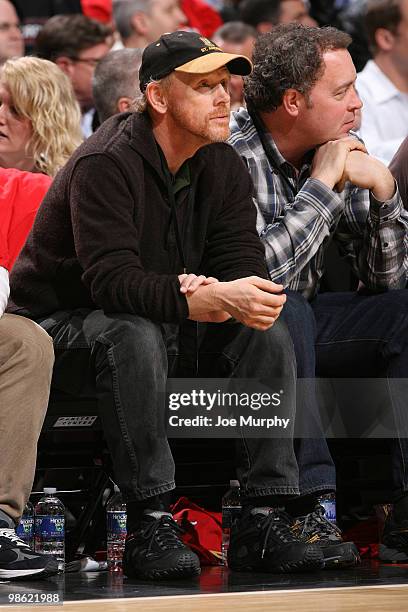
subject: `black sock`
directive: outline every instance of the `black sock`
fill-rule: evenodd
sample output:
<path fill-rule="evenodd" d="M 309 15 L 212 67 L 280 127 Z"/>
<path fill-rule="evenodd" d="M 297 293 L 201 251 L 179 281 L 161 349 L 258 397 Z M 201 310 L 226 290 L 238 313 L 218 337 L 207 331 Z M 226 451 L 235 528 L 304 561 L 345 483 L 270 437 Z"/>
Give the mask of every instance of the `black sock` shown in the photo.
<path fill-rule="evenodd" d="M 161 495 L 153 496 L 143 500 L 131 501 L 127 502 L 127 529 L 128 535 L 138 529 L 143 518 L 145 510 L 149 510 L 166 512 L 170 512 L 170 501 L 171 497 L 169 493 Z"/>
<path fill-rule="evenodd" d="M 408 493 L 404 493 L 404 494 L 396 499 L 394 503 L 393 510 L 393 514 L 396 522 L 408 521 Z"/>
<path fill-rule="evenodd" d="M 285 509 L 292 517 L 303 516 L 313 512 L 318 501 L 318 494 L 311 494 L 307 495 L 301 496 L 288 500 L 285 505 Z"/>
<path fill-rule="evenodd" d="M 258 507 L 282 507 L 286 504 L 287 496 L 281 495 L 267 495 L 265 496 L 245 497 L 242 501 L 244 508 L 245 506 Z"/>

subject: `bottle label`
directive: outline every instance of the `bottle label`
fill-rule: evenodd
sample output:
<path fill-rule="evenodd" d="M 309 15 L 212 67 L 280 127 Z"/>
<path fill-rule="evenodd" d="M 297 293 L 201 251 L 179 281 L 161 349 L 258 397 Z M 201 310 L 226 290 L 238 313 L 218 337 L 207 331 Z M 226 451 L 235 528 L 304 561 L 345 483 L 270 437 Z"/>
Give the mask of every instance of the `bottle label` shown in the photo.
<path fill-rule="evenodd" d="M 126 519 L 127 515 L 125 511 L 107 511 L 107 529 L 108 533 L 113 533 L 126 536 L 127 531 L 126 528 Z"/>
<path fill-rule="evenodd" d="M 223 506 L 222 511 L 222 529 L 231 529 L 234 522 L 240 516 L 242 508 L 241 506 Z"/>
<path fill-rule="evenodd" d="M 31 517 L 23 517 L 20 522 L 16 530 L 17 535 L 22 539 L 26 539 L 31 538 L 34 532 L 34 519 L 31 515 Z"/>
<path fill-rule="evenodd" d="M 54 515 L 50 516 L 44 515 L 37 515 L 35 518 L 35 530 L 37 536 L 41 536 L 43 539 L 47 539 L 48 537 L 64 539 L 65 525 L 65 519 L 64 515 Z"/>

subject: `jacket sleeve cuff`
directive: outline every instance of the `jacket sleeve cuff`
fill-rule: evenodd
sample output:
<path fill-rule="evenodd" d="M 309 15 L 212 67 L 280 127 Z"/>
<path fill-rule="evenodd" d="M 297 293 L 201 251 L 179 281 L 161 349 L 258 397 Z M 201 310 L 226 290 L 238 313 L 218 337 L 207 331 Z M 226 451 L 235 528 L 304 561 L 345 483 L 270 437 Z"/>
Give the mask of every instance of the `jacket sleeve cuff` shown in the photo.
<path fill-rule="evenodd" d="M 308 178 L 299 193 L 305 201 L 309 203 L 323 218 L 330 227 L 337 218 L 342 209 L 342 201 L 340 195 L 335 192 L 317 178 Z"/>
<path fill-rule="evenodd" d="M 403 207 L 402 202 L 396 181 L 395 182 L 395 192 L 392 198 L 383 202 L 376 199 L 370 190 L 370 218 L 374 223 L 378 223 L 392 221 L 396 219 L 400 216 Z"/>

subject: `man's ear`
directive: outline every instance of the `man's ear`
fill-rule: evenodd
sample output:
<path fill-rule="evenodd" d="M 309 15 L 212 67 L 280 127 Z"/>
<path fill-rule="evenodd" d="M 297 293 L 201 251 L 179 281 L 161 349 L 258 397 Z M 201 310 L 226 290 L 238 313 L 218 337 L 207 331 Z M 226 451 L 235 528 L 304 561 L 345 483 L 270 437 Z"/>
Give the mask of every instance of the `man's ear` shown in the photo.
<path fill-rule="evenodd" d="M 383 28 L 378 28 L 375 32 L 375 38 L 376 44 L 379 49 L 383 51 L 389 51 L 393 48 L 395 40 L 395 36 L 390 30 Z"/>
<path fill-rule="evenodd" d="M 132 27 L 136 34 L 140 36 L 146 36 L 148 29 L 147 17 L 145 13 L 138 11 L 132 15 L 130 22 Z"/>
<path fill-rule="evenodd" d="M 65 56 L 59 56 L 55 61 L 56 65 L 69 77 L 71 77 L 73 71 L 74 65 L 72 59 L 69 58 Z"/>
<path fill-rule="evenodd" d="M 300 107 L 301 99 L 303 97 L 301 93 L 294 89 L 287 89 L 284 94 L 282 101 L 282 105 L 285 110 L 291 117 L 295 118 L 298 116 Z"/>
<path fill-rule="evenodd" d="M 133 105 L 134 100 L 128 97 L 124 96 L 118 99 L 117 104 L 117 110 L 119 113 L 124 112 L 129 110 Z"/>
<path fill-rule="evenodd" d="M 167 101 L 167 97 L 162 86 L 158 83 L 148 83 L 146 90 L 146 97 L 151 107 L 159 114 L 164 115 L 167 111 L 168 105 Z"/>

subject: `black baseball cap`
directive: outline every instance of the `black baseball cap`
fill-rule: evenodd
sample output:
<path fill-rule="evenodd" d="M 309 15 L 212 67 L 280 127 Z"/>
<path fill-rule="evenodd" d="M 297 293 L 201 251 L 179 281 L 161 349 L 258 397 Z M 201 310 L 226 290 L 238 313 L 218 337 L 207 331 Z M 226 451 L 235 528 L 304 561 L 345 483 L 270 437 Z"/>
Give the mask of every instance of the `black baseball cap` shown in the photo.
<path fill-rule="evenodd" d="M 140 90 L 144 92 L 148 83 L 153 79 L 158 80 L 165 77 L 173 71 L 195 74 L 205 74 L 226 66 L 232 74 L 244 76 L 249 75 L 252 70 L 252 63 L 246 56 L 226 53 L 213 42 L 197 33 L 186 31 L 177 31 L 172 33 L 163 34 L 157 41 L 150 44 L 146 47 L 143 53 L 141 66 L 139 72 Z"/>

